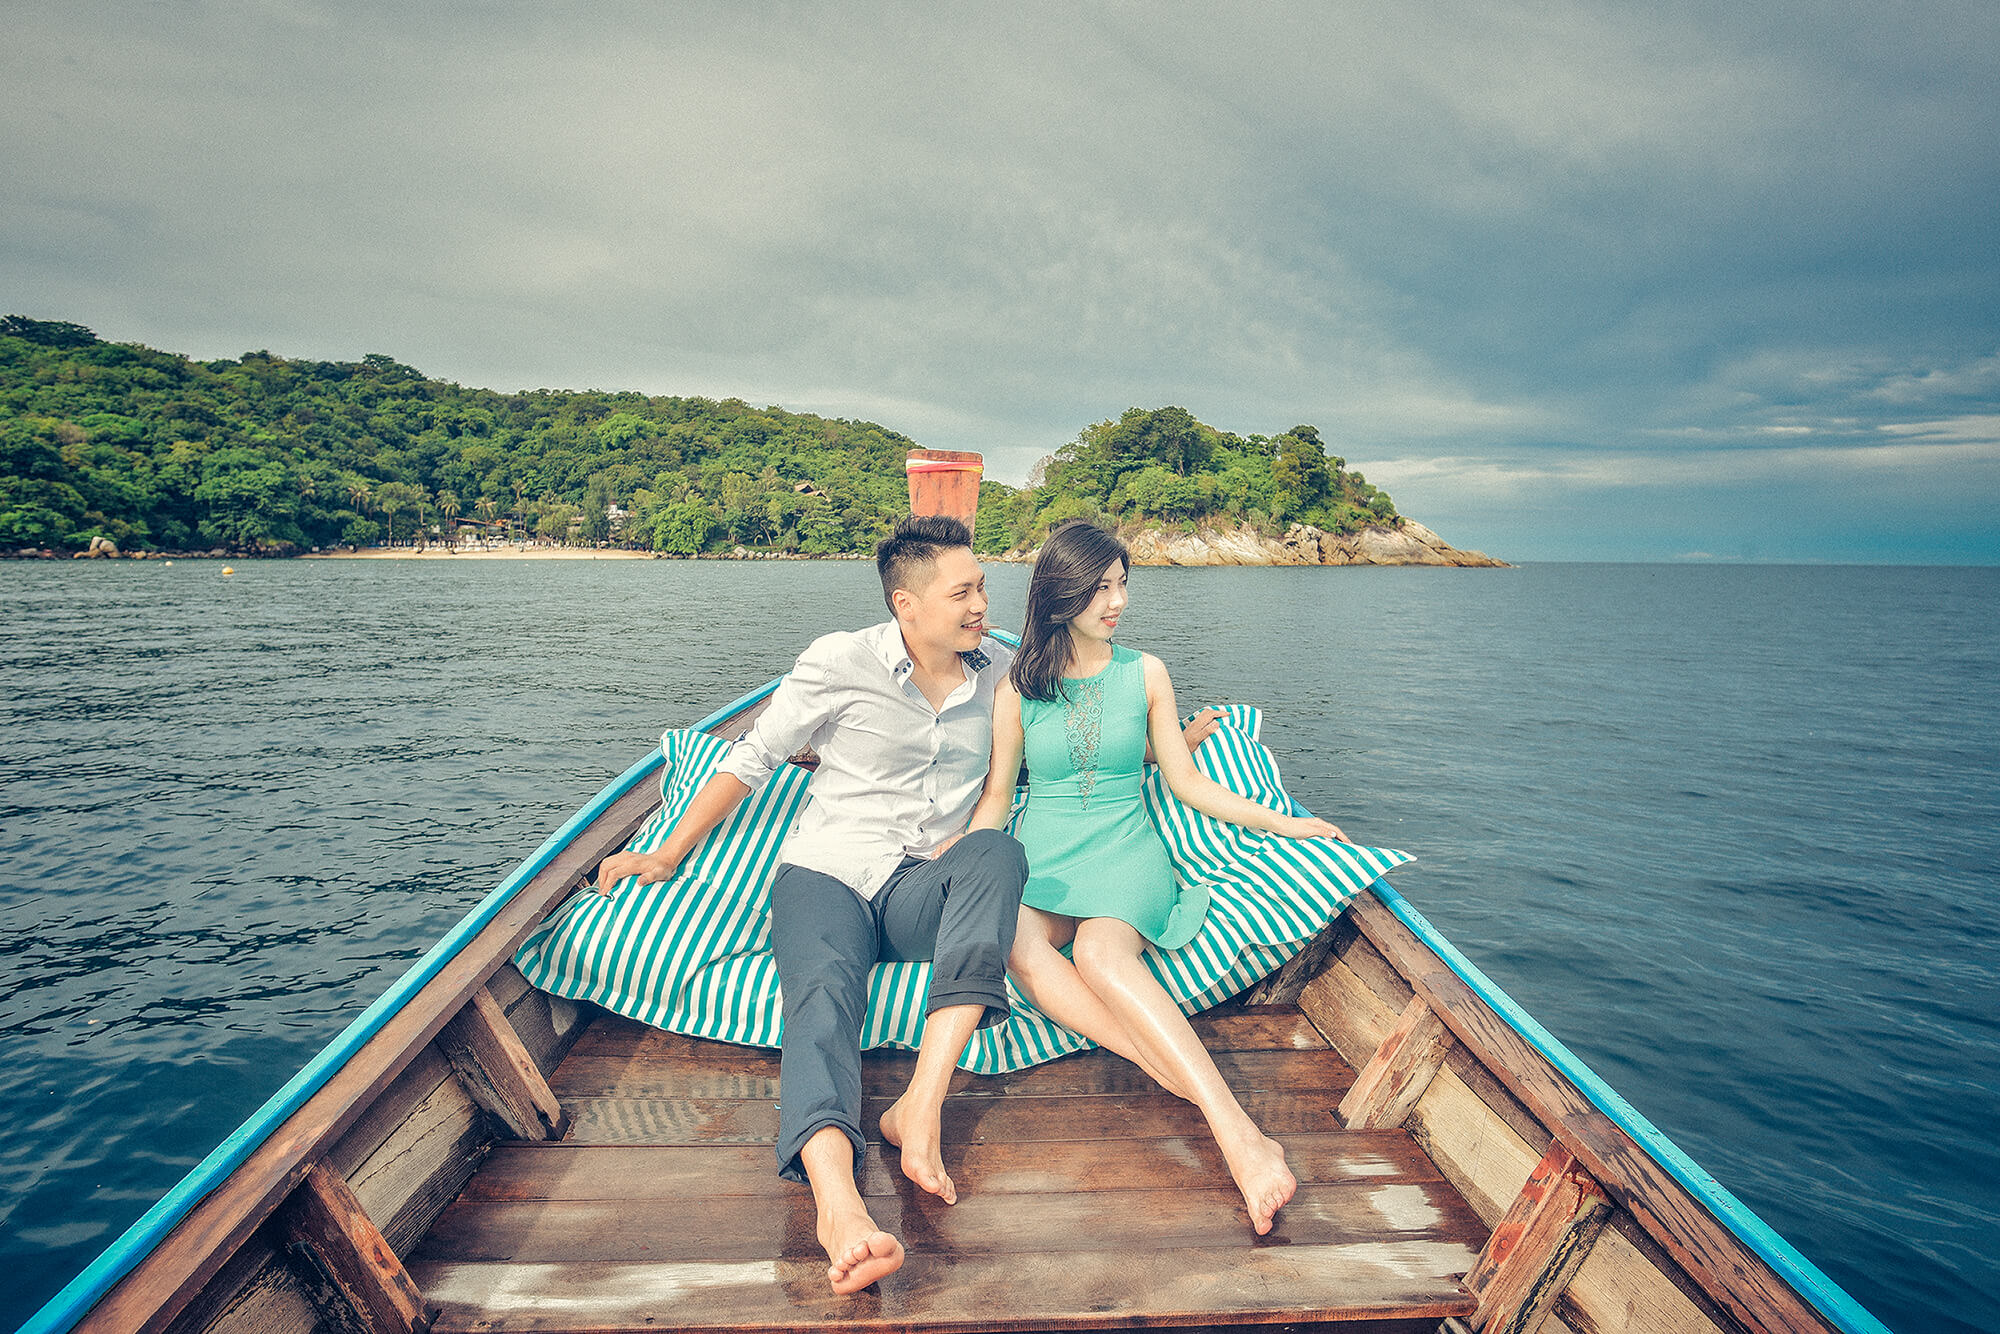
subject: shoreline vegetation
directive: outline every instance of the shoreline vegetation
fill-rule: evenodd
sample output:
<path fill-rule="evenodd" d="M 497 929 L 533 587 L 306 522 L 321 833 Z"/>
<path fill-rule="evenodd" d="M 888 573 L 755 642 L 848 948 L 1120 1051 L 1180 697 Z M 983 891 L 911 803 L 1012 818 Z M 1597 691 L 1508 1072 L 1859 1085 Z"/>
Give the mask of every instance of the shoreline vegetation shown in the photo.
<path fill-rule="evenodd" d="M 907 509 L 903 461 L 917 442 L 885 426 L 721 400 L 585 390 L 500 393 L 433 379 L 380 353 L 349 363 L 291 360 L 262 351 L 206 362 L 133 344 L 107 342 L 79 324 L 0 316 L 0 555 L 51 558 L 250 557 L 544 559 L 632 558 L 865 559 Z M 1451 547 L 1328 450 L 1315 426 L 1298 425 L 1272 436 L 1223 432 L 1170 405 L 1091 424 L 1034 466 L 1025 487 L 981 483 L 974 544 L 982 558 L 1028 559 L 1056 524 L 1081 517 L 1118 529 L 1139 565 L 1504 565 L 1488 556 Z"/>

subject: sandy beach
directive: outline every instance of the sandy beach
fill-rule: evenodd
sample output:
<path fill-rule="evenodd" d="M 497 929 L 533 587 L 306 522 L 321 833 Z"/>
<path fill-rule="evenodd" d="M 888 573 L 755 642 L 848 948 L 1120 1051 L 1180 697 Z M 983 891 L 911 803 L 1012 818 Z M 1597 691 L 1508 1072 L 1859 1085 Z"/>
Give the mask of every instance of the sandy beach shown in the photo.
<path fill-rule="evenodd" d="M 633 560 L 670 558 L 660 553 L 612 548 L 599 549 L 511 544 L 487 548 L 467 547 L 451 548 L 434 544 L 422 549 L 407 547 L 371 547 L 348 551 L 319 552 L 303 555 L 299 559 L 405 559 L 470 561 L 493 560 Z"/>

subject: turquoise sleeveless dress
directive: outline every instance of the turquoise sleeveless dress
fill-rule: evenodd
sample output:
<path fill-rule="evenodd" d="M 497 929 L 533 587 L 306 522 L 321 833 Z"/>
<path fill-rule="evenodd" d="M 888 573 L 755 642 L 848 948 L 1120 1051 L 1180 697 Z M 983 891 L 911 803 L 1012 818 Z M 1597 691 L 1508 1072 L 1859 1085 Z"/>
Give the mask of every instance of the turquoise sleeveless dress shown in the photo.
<path fill-rule="evenodd" d="M 1176 949 L 1195 936 L 1207 912 L 1209 896 L 1205 885 L 1177 880 L 1167 849 L 1142 799 L 1143 759 L 1147 737 L 1146 691 L 1141 653 L 1113 644 L 1111 663 L 1092 677 L 1064 680 L 1067 698 L 1022 701 L 1024 753 L 1030 776 L 1029 799 L 1014 832 L 1028 854 L 1029 877 L 1021 900 L 1030 907 L 1070 918 L 1113 917 L 1128 923 L 1160 950 Z"/>

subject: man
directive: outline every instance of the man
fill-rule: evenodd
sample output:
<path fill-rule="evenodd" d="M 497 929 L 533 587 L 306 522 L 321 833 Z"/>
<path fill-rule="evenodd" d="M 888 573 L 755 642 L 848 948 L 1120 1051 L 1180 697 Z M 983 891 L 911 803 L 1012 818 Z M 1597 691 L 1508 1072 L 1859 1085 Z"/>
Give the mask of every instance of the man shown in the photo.
<path fill-rule="evenodd" d="M 941 517 L 908 518 L 878 547 L 877 564 L 893 620 L 867 629 L 826 635 L 807 648 L 750 730 L 732 749 L 656 853 L 609 856 L 596 877 L 601 893 L 629 874 L 651 883 L 670 878 L 690 850 L 791 755 L 809 743 L 821 757 L 805 810 L 786 840 L 772 888 L 773 944 L 784 998 L 778 1155 L 781 1176 L 811 1184 L 834 1292 L 857 1293 L 902 1265 L 901 1242 L 875 1225 L 856 1187 L 856 1171 L 862 1149 L 859 1039 L 871 966 L 879 960 L 930 959 L 933 964 L 924 1035 L 909 1087 L 878 1123 L 884 1139 L 901 1147 L 901 1169 L 918 1186 L 954 1204 L 955 1186 L 942 1164 L 940 1118 L 951 1074 L 974 1030 L 1006 1019 L 1005 965 L 1013 940 L 1027 864 L 1019 844 L 998 830 L 964 834 L 990 764 L 993 687 L 1006 674 L 1012 653 L 987 637 L 985 583 L 964 523 Z"/>

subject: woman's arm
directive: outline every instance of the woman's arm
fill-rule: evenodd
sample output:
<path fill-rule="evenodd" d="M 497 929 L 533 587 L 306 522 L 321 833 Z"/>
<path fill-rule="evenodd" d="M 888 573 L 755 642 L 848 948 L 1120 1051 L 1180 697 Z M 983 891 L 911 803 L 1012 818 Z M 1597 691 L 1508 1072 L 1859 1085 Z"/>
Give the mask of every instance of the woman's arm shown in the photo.
<path fill-rule="evenodd" d="M 1172 684 L 1163 663 L 1149 653 L 1142 656 L 1147 694 L 1148 732 L 1161 774 L 1176 799 L 1211 817 L 1293 838 L 1324 836 L 1347 841 L 1339 827 L 1316 817 L 1297 817 L 1272 810 L 1203 776 L 1194 764 L 1179 723 Z"/>
<path fill-rule="evenodd" d="M 1006 824 L 1011 812 L 1024 746 L 1020 696 L 1010 680 L 1004 679 L 995 687 L 992 752 L 988 776 L 979 802 L 970 821 L 969 830 L 1002 829 Z"/>

